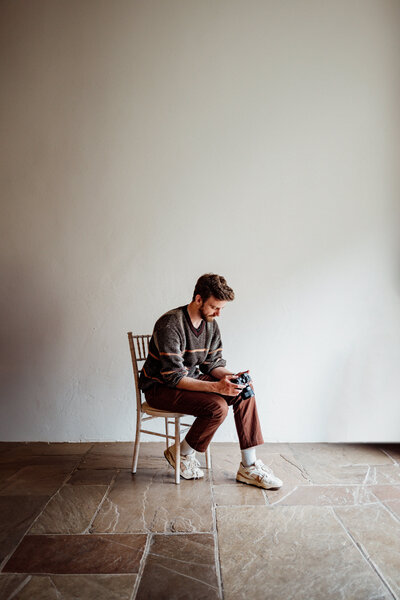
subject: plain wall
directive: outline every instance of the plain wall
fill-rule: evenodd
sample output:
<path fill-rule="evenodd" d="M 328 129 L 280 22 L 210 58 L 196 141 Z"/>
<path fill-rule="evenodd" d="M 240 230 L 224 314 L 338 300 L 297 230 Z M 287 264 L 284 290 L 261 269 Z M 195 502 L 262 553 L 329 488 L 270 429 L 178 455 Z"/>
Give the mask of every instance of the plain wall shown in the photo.
<path fill-rule="evenodd" d="M 35 0 L 0 1 L 1 222 L 1 390 L 0 439 L 5 440 L 133 440 L 136 404 L 126 331 L 148 333 L 161 313 L 190 301 L 196 277 L 210 271 L 224 274 L 237 295 L 219 320 L 228 368 L 252 370 L 265 441 L 395 441 L 400 439 L 400 336 L 398 216 L 399 172 L 399 3 L 394 0 L 250 0 Z M 217 442 L 237 439 L 231 414 L 215 436 Z"/>

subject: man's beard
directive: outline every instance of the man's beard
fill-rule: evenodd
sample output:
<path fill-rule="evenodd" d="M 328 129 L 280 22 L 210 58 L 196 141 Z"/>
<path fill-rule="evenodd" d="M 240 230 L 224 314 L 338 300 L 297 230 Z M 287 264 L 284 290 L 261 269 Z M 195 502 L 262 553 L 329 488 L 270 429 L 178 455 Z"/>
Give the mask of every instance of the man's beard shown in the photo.
<path fill-rule="evenodd" d="M 215 318 L 211 316 L 207 316 L 204 311 L 202 307 L 200 307 L 199 310 L 199 312 L 203 320 L 207 322 L 212 322 L 214 319 Z"/>

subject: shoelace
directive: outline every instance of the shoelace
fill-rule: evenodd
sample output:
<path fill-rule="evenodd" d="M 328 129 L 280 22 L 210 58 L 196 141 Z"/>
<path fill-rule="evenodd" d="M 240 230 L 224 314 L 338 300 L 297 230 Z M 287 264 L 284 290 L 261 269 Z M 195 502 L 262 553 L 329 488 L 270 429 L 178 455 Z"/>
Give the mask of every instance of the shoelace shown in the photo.
<path fill-rule="evenodd" d="M 257 459 L 255 463 L 256 468 L 271 476 L 273 476 L 274 475 L 272 469 L 264 464 L 260 459 Z"/>
<path fill-rule="evenodd" d="M 273 471 L 259 460 L 257 460 L 254 465 L 250 467 L 250 472 L 255 475 L 258 475 L 261 479 L 265 479 L 267 482 L 271 482 L 271 479 L 273 482 L 273 478 L 274 476 Z"/>
<path fill-rule="evenodd" d="M 184 459 L 181 459 L 187 470 L 188 469 L 193 470 L 193 473 L 195 478 L 199 478 L 200 473 L 199 472 L 200 463 L 195 457 L 193 454 L 189 454 L 191 455 L 187 455 Z"/>

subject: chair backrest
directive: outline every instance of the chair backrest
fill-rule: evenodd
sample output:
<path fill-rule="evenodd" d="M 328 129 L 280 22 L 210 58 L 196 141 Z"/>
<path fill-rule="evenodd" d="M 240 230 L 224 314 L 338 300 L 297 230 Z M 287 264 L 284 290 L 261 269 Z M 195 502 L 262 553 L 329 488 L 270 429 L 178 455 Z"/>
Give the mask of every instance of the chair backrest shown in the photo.
<path fill-rule="evenodd" d="M 128 332 L 128 336 L 131 354 L 133 370 L 135 382 L 137 406 L 138 411 L 140 412 L 142 403 L 141 392 L 139 388 L 139 376 L 141 372 L 142 363 L 147 359 L 148 351 L 151 335 L 146 334 L 142 335 L 133 335 L 132 332 Z"/>

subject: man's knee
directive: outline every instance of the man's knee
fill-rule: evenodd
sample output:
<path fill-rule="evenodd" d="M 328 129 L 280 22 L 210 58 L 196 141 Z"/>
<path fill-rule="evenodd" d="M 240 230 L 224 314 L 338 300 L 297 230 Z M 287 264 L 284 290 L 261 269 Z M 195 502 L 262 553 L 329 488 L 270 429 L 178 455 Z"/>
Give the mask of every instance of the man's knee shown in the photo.
<path fill-rule="evenodd" d="M 257 407 L 255 395 L 245 399 L 243 399 L 238 403 L 234 405 L 234 412 L 241 412 L 248 411 L 257 410 Z"/>
<path fill-rule="evenodd" d="M 211 406 L 212 414 L 212 418 L 213 418 L 222 422 L 226 417 L 228 413 L 229 407 L 226 401 L 220 396 L 216 395 L 213 399 L 212 408 Z"/>

